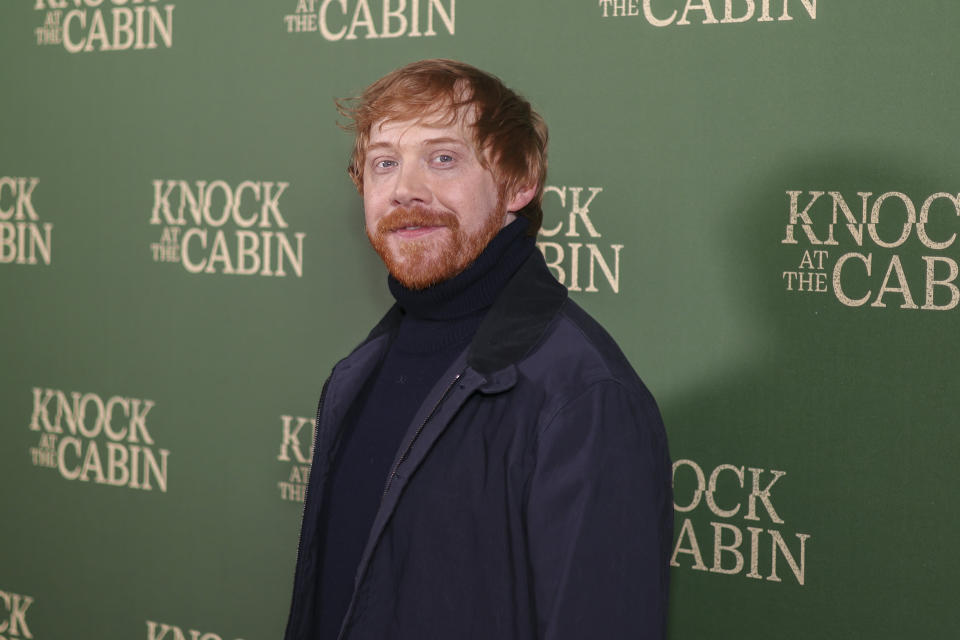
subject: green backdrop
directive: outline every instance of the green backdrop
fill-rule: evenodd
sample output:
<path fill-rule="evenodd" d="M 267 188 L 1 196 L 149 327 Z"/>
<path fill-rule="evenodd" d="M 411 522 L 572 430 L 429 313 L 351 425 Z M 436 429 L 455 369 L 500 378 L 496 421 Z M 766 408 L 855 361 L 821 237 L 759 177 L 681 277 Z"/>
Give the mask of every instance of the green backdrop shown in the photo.
<path fill-rule="evenodd" d="M 671 638 L 947 638 L 956 635 L 957 514 L 958 376 L 960 181 L 957 174 L 959 5 L 954 1 L 780 0 L 319 0 L 247 1 L 7 0 L 0 9 L 0 322 L 4 335 L 0 365 L 0 637 L 252 640 L 280 637 L 285 623 L 317 395 L 330 367 L 362 338 L 389 303 L 382 265 L 366 245 L 359 200 L 345 172 L 351 138 L 337 127 L 333 98 L 352 95 L 394 67 L 423 57 L 453 57 L 492 71 L 530 98 L 551 126 L 550 166 L 540 247 L 573 296 L 611 331 L 660 403 L 676 465 Z"/>

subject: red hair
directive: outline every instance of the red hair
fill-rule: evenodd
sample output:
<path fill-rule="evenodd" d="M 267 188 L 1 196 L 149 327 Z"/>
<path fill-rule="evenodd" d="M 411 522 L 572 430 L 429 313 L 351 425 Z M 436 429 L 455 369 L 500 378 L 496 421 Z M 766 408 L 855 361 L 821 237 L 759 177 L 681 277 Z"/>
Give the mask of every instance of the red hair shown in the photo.
<path fill-rule="evenodd" d="M 443 59 L 431 59 L 411 63 L 392 72 L 370 85 L 358 98 L 337 101 L 338 110 L 351 121 L 346 127 L 356 135 L 348 173 L 362 195 L 365 155 L 372 125 L 383 120 L 429 120 L 431 124 L 450 125 L 469 114 L 468 122 L 482 163 L 492 162 L 491 170 L 499 187 L 500 197 L 504 201 L 521 189 L 533 186 L 537 188 L 533 200 L 516 213 L 530 220 L 529 235 L 535 235 L 542 222 L 541 202 L 546 175 L 548 134 L 545 122 L 526 100 L 508 88 L 496 77 L 465 63 Z"/>

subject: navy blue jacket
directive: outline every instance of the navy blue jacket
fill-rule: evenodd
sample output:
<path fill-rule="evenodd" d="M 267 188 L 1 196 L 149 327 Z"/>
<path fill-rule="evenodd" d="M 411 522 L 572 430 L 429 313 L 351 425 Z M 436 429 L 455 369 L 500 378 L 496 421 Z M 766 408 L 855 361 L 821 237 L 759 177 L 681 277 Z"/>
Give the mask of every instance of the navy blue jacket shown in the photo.
<path fill-rule="evenodd" d="M 610 336 L 569 298 L 536 250 L 498 296 L 471 344 L 430 391 L 411 424 L 395 460 L 356 575 L 355 591 L 340 636 L 352 640 L 502 639 L 659 638 L 665 637 L 669 548 L 672 537 L 671 468 L 663 426 L 655 402 Z M 318 572 L 321 500 L 336 451 L 342 418 L 387 349 L 402 312 L 394 306 L 358 348 L 336 365 L 321 394 L 286 640 L 313 640 Z"/>

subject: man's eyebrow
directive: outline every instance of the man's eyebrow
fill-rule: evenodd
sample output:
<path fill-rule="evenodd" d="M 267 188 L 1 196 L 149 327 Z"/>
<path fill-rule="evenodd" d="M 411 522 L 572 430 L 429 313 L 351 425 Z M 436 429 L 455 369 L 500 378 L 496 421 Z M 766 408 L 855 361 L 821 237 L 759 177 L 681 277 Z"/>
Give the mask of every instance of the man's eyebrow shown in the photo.
<path fill-rule="evenodd" d="M 423 140 L 420 144 L 420 146 L 429 146 L 441 144 L 454 144 L 462 146 L 468 146 L 468 144 L 462 139 L 450 137 L 439 137 Z M 384 141 L 370 143 L 367 147 L 367 150 L 386 148 L 388 149 L 395 147 L 392 143 Z"/>
<path fill-rule="evenodd" d="M 433 138 L 425 140 L 421 143 L 423 147 L 424 146 L 434 145 L 441 144 L 451 144 L 451 143 L 463 146 L 467 146 L 466 142 L 460 139 L 451 137 L 441 137 L 439 138 Z"/>

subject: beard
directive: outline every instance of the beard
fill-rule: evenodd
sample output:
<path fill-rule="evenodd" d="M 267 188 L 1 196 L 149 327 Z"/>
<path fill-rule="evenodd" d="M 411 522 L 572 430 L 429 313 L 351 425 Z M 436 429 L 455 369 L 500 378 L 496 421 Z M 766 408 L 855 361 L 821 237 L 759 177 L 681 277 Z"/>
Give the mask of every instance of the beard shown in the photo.
<path fill-rule="evenodd" d="M 450 212 L 437 212 L 421 207 L 395 209 L 379 221 L 374 230 L 367 229 L 368 239 L 385 264 L 390 274 L 408 289 L 421 290 L 456 276 L 472 264 L 502 227 L 506 212 L 498 201 L 497 209 L 489 215 L 480 228 L 470 234 L 463 230 L 457 217 Z M 417 226 L 442 227 L 421 238 L 402 238 L 393 234 L 395 230 Z"/>

